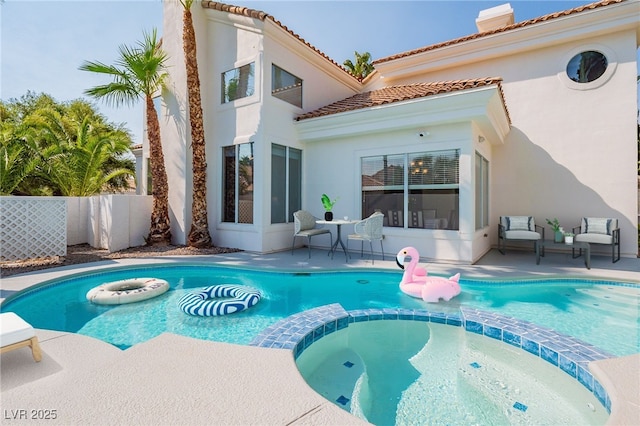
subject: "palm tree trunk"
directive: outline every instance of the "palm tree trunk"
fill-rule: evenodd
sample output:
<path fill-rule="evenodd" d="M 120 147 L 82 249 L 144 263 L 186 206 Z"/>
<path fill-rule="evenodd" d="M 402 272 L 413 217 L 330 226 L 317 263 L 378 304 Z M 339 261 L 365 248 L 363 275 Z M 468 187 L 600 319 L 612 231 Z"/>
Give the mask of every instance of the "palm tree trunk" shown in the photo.
<path fill-rule="evenodd" d="M 152 181 L 153 208 L 151 218 L 150 232 L 147 241 L 147 245 L 165 245 L 171 243 L 170 221 L 168 207 L 168 182 L 160 136 L 160 127 L 157 113 L 151 96 L 147 95 L 146 100 L 147 135 L 150 147 L 150 157 Z"/>
<path fill-rule="evenodd" d="M 183 46 L 185 57 L 190 124 L 191 130 L 192 152 L 193 186 L 192 213 L 191 228 L 188 237 L 188 245 L 197 248 L 209 247 L 212 243 L 208 225 L 206 176 L 207 176 L 206 147 L 203 124 L 203 115 L 201 103 L 200 85 L 196 52 L 196 41 L 192 17 L 189 7 L 185 7 L 183 17 Z"/>

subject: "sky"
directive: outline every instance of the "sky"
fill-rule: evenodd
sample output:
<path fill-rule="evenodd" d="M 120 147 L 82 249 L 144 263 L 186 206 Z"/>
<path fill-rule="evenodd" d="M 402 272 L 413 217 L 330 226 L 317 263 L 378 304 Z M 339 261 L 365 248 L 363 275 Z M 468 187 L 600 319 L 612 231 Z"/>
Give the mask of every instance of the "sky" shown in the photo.
<path fill-rule="evenodd" d="M 118 47 L 124 45 L 133 46 L 143 38 L 143 32 L 157 28 L 162 35 L 162 0 L 118 0 L 100 1 L 78 0 L 0 0 L 0 98 L 4 101 L 21 97 L 29 91 L 49 94 L 60 102 L 83 98 L 92 102 L 112 123 L 123 124 L 132 132 L 134 144 L 142 143 L 143 123 L 142 100 L 132 107 L 114 108 L 83 94 L 88 88 L 110 82 L 109 78 L 77 69 L 85 61 L 98 61 L 112 65 L 118 57 Z M 405 1 L 270 1 L 238 1 L 225 2 L 266 12 L 338 63 L 354 58 L 354 51 L 369 52 L 374 60 L 398 53 L 478 32 L 475 23 L 478 11 L 510 2 L 517 22 L 590 3 L 590 0 L 578 1 L 550 0 L 542 1 L 520 0 L 484 1 L 423 0 Z M 199 7 L 200 1 L 196 0 L 193 7 Z"/>

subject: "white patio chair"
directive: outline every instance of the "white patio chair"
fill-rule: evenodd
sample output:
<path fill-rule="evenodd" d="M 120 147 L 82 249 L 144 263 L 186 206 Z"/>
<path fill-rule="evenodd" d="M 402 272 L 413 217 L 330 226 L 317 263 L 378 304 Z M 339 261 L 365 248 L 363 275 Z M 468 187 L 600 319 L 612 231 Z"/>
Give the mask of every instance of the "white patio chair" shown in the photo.
<path fill-rule="evenodd" d="M 544 239 L 544 227 L 535 224 L 535 219 L 531 216 L 500 216 L 498 228 L 498 249 L 501 254 L 505 255 L 505 244 L 507 240 L 514 241 L 534 241 L 534 250 L 539 241 Z M 543 246 L 541 255 L 544 256 L 544 246 Z"/>
<path fill-rule="evenodd" d="M 584 217 L 581 221 L 581 225 L 573 228 L 572 231 L 575 235 L 574 242 L 586 242 L 592 244 L 597 244 L 610 245 L 612 249 L 612 263 L 617 262 L 620 258 L 620 230 L 618 224 L 618 220 L 613 218 L 600 218 Z M 577 257 L 574 250 L 573 257 L 576 258 L 583 254 L 581 248 Z M 617 255 L 616 253 L 617 246 Z"/>
<path fill-rule="evenodd" d="M 358 222 L 354 226 L 354 234 L 348 235 L 347 244 L 347 250 L 348 248 L 349 240 L 361 240 L 361 258 L 363 255 L 363 246 L 365 241 L 369 241 L 370 245 L 372 264 L 374 263 L 373 250 L 372 242 L 380 240 L 381 250 L 383 261 L 384 259 L 384 254 L 382 241 L 384 237 L 382 232 L 383 228 L 384 214 L 376 212 L 369 217 Z"/>
<path fill-rule="evenodd" d="M 330 234 L 330 247 L 334 246 L 333 245 L 332 233 L 329 229 L 318 227 L 316 223 L 317 218 L 307 211 L 299 210 L 294 213 L 294 231 L 292 247 L 292 255 L 295 245 L 295 241 L 296 237 L 306 237 L 309 253 L 309 259 L 311 256 L 311 237 L 318 235 L 326 234 Z"/>

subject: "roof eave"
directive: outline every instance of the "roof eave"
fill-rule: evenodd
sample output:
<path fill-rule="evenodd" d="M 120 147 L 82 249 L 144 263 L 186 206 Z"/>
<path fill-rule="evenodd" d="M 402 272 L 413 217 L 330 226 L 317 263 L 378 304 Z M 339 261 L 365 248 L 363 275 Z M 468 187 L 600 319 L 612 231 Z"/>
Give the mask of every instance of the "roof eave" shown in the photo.
<path fill-rule="evenodd" d="M 640 14 L 640 0 L 629 0 L 624 2 L 555 18 L 502 32 L 492 33 L 456 43 L 448 44 L 432 49 L 427 48 L 395 59 L 374 61 L 375 68 L 387 84 L 396 80 L 414 75 L 467 64 L 564 43 L 586 37 L 594 37 L 629 29 L 633 29 L 640 35 L 640 24 L 637 18 Z"/>
<path fill-rule="evenodd" d="M 300 140 L 307 143 L 381 132 L 397 131 L 450 123 L 471 122 L 475 123 L 488 140 L 495 144 L 503 144 L 510 129 L 510 120 L 498 84 L 478 88 L 445 93 L 364 108 L 306 119 L 294 123 Z"/>

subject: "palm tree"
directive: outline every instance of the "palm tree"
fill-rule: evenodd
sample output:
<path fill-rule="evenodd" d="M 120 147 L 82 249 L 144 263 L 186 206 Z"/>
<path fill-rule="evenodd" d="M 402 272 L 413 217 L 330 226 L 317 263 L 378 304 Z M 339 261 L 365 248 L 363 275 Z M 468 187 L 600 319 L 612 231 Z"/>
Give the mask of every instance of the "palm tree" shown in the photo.
<path fill-rule="evenodd" d="M 108 65 L 98 62 L 86 62 L 81 65 L 80 70 L 109 75 L 113 78 L 113 82 L 86 90 L 86 94 L 99 98 L 104 98 L 107 102 L 117 106 L 125 104 L 132 104 L 140 98 L 145 98 L 146 112 L 147 135 L 150 147 L 150 154 L 151 172 L 153 184 L 153 206 L 149 236 L 146 240 L 148 245 L 162 245 L 171 243 L 170 221 L 168 207 L 168 185 L 160 134 L 160 128 L 157 112 L 154 106 L 153 98 L 162 88 L 166 77 L 165 66 L 167 55 L 163 52 L 157 39 L 157 32 L 155 28 L 151 33 L 144 33 L 144 40 L 140 42 L 134 48 L 123 45 L 118 48 L 120 56 L 115 65 Z"/>
<path fill-rule="evenodd" d="M 82 120 L 75 122 L 75 135 L 69 140 L 57 139 L 58 144 L 52 144 L 41 153 L 44 159 L 42 163 L 41 174 L 44 179 L 48 181 L 64 196 L 90 196 L 99 193 L 105 189 L 111 181 L 121 176 L 132 176 L 135 172 L 130 168 L 125 167 L 111 168 L 106 166 L 112 159 L 114 153 L 126 151 L 128 149 L 130 140 L 125 132 L 112 132 L 105 134 L 92 125 L 92 116 L 85 116 Z M 55 119 L 57 114 L 53 114 L 54 126 L 62 121 Z"/>
<path fill-rule="evenodd" d="M 371 63 L 371 56 L 369 52 L 365 52 L 361 54 L 356 51 L 354 53 L 356 61 L 355 65 L 350 59 L 345 60 L 343 64 L 354 76 L 360 80 L 362 80 L 375 69 Z"/>
<path fill-rule="evenodd" d="M 2 121 L 0 124 L 0 195 L 11 195 L 36 168 L 39 164 L 38 150 L 34 139 L 29 131 L 18 132 L 14 123 Z"/>
<path fill-rule="evenodd" d="M 188 245 L 197 248 L 209 247 L 212 243 L 208 225 L 206 178 L 207 174 L 206 149 L 201 101 L 200 85 L 196 49 L 196 40 L 191 11 L 193 0 L 180 0 L 184 8 L 183 17 L 183 46 L 185 59 L 188 95 L 189 116 L 191 132 L 193 180 L 193 190 L 191 228 L 188 237 Z"/>

